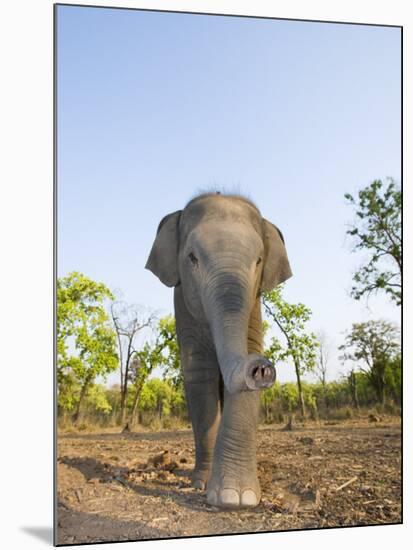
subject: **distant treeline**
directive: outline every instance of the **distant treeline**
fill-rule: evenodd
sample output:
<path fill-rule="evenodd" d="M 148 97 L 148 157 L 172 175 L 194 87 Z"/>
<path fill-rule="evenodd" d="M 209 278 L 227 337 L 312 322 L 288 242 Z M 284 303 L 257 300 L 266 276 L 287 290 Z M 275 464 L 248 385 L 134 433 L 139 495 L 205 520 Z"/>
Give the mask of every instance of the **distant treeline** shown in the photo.
<path fill-rule="evenodd" d="M 395 362 L 392 369 L 388 369 L 386 392 L 388 394 L 384 406 L 378 402 L 376 390 L 367 375 L 359 372 L 350 374 L 338 381 L 310 383 L 303 381 L 302 387 L 307 416 L 313 420 L 330 419 L 346 419 L 369 410 L 391 414 L 400 414 L 401 396 L 401 372 L 400 363 Z M 133 416 L 134 400 L 131 394 L 128 400 L 127 407 L 128 428 L 137 430 L 139 425 L 155 430 L 162 429 L 176 429 L 190 426 L 183 386 L 174 384 L 172 380 L 152 378 L 145 382 L 141 390 L 139 402 Z M 82 420 L 78 425 L 79 429 L 91 427 L 123 427 L 120 421 L 121 399 L 119 384 L 108 388 L 100 384 L 93 384 L 89 389 L 84 406 Z M 299 409 L 299 398 L 297 384 L 292 382 L 282 383 L 277 382 L 271 387 L 261 392 L 261 423 L 285 423 L 292 414 Z M 72 416 L 69 411 L 60 410 L 59 419 L 59 426 L 65 428 L 72 427 Z"/>
<path fill-rule="evenodd" d="M 58 361 L 57 365 L 58 411 L 61 426 L 71 423 L 78 426 L 90 422 L 101 425 L 116 425 L 122 428 L 140 423 L 159 428 L 173 421 L 187 422 L 187 413 L 174 316 L 158 318 L 140 308 L 116 301 L 106 286 L 75 272 L 58 281 Z M 315 334 L 307 329 L 312 311 L 302 303 L 292 304 L 284 301 L 281 286 L 263 296 L 263 304 L 267 318 L 262 325 L 267 338 L 264 353 L 275 365 L 293 369 L 297 383 L 276 384 L 261 392 L 262 420 L 266 422 L 281 421 L 287 415 L 316 418 L 321 416 L 328 417 L 344 407 L 358 408 L 379 405 L 396 411 L 400 404 L 401 382 L 401 359 L 398 326 L 384 320 L 354 323 L 339 348 L 343 363 L 350 363 L 350 372 L 339 381 L 327 382 L 330 366 L 331 345 L 325 333 Z M 119 374 L 120 383 L 109 389 L 96 382 L 115 372 Z M 318 383 L 308 383 L 303 377 L 310 373 L 318 379 Z M 161 372 L 162 379 L 154 378 L 154 372 Z M 112 300 L 109 307 L 104 304 L 105 297 Z"/>

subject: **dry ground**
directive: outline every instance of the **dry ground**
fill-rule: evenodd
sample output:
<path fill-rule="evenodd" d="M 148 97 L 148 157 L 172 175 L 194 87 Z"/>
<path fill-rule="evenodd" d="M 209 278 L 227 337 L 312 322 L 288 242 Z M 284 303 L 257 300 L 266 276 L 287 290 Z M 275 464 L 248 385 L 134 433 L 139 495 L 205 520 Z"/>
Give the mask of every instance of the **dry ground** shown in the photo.
<path fill-rule="evenodd" d="M 189 476 L 194 460 L 193 436 L 190 430 L 167 432 L 58 434 L 58 543 L 62 545 L 90 542 L 150 539 L 219 534 L 394 523 L 401 522 L 401 442 L 400 423 L 397 419 L 386 418 L 371 424 L 367 419 L 336 424 L 330 423 L 308 424 L 293 431 L 283 431 L 281 426 L 260 427 L 258 438 L 258 464 L 262 493 L 262 502 L 256 509 L 224 512 L 207 505 L 204 493 L 191 488 Z"/>

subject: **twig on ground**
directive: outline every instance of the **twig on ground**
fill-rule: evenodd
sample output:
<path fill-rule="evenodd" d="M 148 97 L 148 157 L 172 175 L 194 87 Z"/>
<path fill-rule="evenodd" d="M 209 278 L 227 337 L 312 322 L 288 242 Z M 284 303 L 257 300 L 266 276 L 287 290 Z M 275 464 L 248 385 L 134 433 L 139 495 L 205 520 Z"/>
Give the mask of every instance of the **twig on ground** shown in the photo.
<path fill-rule="evenodd" d="M 349 485 L 358 479 L 358 478 L 359 477 L 355 476 L 340 486 L 336 489 L 336 492 L 341 490 Z"/>

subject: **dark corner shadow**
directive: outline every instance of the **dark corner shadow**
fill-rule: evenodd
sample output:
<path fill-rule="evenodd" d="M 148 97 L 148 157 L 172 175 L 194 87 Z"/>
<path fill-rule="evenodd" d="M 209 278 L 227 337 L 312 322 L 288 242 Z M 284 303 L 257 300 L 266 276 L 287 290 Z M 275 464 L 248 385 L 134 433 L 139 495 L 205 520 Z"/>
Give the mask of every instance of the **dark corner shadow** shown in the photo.
<path fill-rule="evenodd" d="M 41 540 L 49 545 L 53 545 L 53 527 L 35 527 L 25 526 L 20 528 L 20 530 L 32 536 Z"/>

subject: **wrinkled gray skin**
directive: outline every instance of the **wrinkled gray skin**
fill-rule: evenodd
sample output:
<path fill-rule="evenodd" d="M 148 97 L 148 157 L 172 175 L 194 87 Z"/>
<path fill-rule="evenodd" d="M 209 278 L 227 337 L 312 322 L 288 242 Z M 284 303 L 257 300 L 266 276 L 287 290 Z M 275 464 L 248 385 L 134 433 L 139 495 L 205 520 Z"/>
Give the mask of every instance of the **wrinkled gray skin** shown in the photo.
<path fill-rule="evenodd" d="M 262 326 L 259 293 L 269 290 L 292 276 L 282 236 L 278 229 L 262 217 L 256 207 L 246 199 L 236 195 L 206 194 L 193 199 L 183 210 L 167 215 L 161 222 L 146 266 L 166 285 L 175 288 L 174 298 L 177 332 L 187 401 L 195 438 L 196 462 L 192 478 L 194 487 L 206 490 L 208 504 L 224 508 L 254 507 L 259 503 L 261 495 L 256 466 L 256 436 L 259 407 L 259 389 L 270 386 L 275 381 L 275 370 L 272 364 L 262 356 Z"/>

